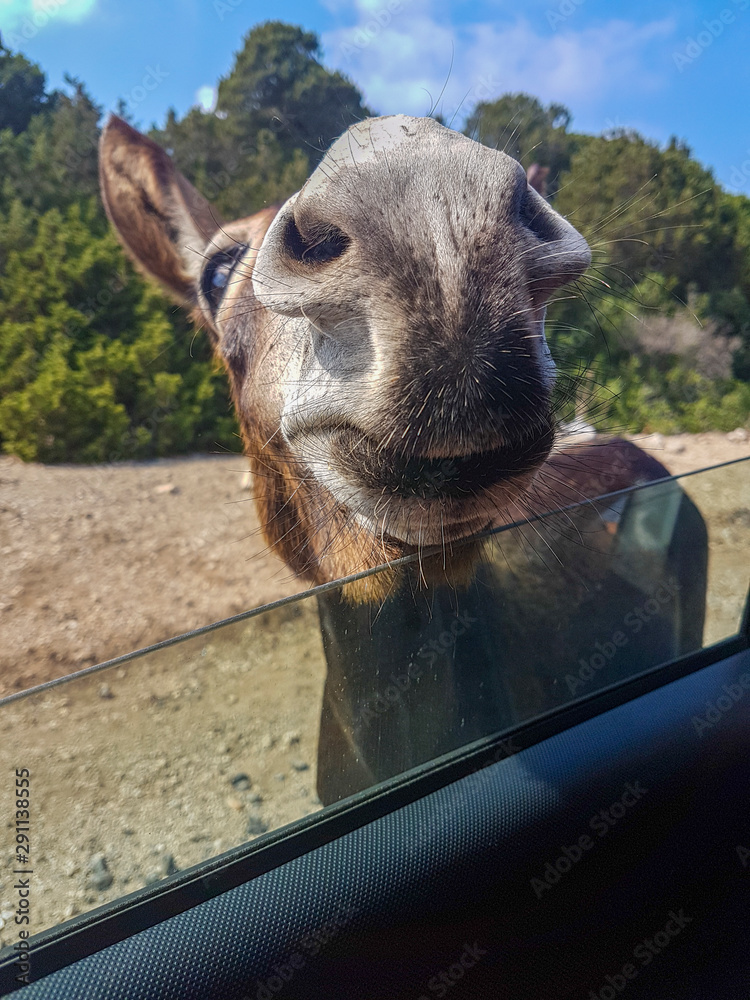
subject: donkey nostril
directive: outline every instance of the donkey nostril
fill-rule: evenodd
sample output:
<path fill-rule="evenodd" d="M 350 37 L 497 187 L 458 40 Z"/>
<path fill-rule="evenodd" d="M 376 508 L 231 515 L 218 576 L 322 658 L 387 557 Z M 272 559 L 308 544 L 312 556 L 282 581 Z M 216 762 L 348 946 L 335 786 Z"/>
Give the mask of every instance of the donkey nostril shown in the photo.
<path fill-rule="evenodd" d="M 351 242 L 348 236 L 339 229 L 331 225 L 325 225 L 313 228 L 304 236 L 300 231 L 293 217 L 288 221 L 284 234 L 284 247 L 291 257 L 298 261 L 311 264 L 324 263 L 340 257 L 345 253 Z"/>
<path fill-rule="evenodd" d="M 552 212 L 544 199 L 531 188 L 527 186 L 527 189 L 522 198 L 520 206 L 520 221 L 527 228 L 539 239 L 544 242 L 551 242 L 557 240 L 560 236 L 555 216 Z"/>

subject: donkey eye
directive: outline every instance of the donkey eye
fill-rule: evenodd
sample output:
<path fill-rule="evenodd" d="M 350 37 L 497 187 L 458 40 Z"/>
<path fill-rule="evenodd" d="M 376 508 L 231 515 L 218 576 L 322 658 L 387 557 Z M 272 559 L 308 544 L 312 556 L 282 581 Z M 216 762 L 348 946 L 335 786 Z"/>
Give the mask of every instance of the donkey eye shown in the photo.
<path fill-rule="evenodd" d="M 243 244 L 237 244 L 231 248 L 219 251 L 210 258 L 203 271 L 201 286 L 203 294 L 214 316 L 220 304 L 233 272 L 248 247 Z"/>

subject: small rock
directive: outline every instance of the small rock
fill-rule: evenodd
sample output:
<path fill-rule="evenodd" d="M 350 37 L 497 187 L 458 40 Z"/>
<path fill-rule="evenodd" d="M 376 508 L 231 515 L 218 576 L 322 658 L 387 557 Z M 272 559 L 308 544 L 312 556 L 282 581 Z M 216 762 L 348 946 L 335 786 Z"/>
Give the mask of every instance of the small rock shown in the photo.
<path fill-rule="evenodd" d="M 252 804 L 257 804 L 262 802 L 263 798 L 261 794 L 257 792 L 253 792 L 248 798 L 248 802 Z"/>
<path fill-rule="evenodd" d="M 647 450 L 651 450 L 660 451 L 664 449 L 665 439 L 663 434 L 657 432 L 649 435 L 645 435 L 635 442 L 641 447 Z"/>
<path fill-rule="evenodd" d="M 230 782 L 237 791 L 245 791 L 250 789 L 251 785 L 251 781 L 249 777 L 246 773 L 238 773 L 230 778 Z"/>
<path fill-rule="evenodd" d="M 736 443 L 742 443 L 747 441 L 750 435 L 746 429 L 740 427 L 726 434 L 726 437 L 728 441 Z"/>
<path fill-rule="evenodd" d="M 729 515 L 728 519 L 732 525 L 739 525 L 741 528 L 750 529 L 750 509 L 746 508 L 741 508 L 734 511 Z"/>
<path fill-rule="evenodd" d="M 106 683 L 102 683 L 99 688 L 99 697 L 103 699 L 110 699 L 114 697 L 111 687 Z"/>
<path fill-rule="evenodd" d="M 305 771 L 309 769 L 309 764 L 303 760 L 297 759 L 291 761 L 291 767 L 296 771 L 300 772 Z"/>
<path fill-rule="evenodd" d="M 166 854 L 163 859 L 163 868 L 165 876 L 170 876 L 178 872 L 178 868 L 171 854 Z"/>
<path fill-rule="evenodd" d="M 265 734 L 261 741 L 261 749 L 265 750 L 269 750 L 274 746 L 275 742 L 275 738 L 270 734 Z"/>
<path fill-rule="evenodd" d="M 167 494 L 177 494 L 180 492 L 178 487 L 172 483 L 166 483 L 158 486 L 154 489 L 154 493 L 158 495 Z"/>
<path fill-rule="evenodd" d="M 268 831 L 268 826 L 260 815 L 255 814 L 250 816 L 247 824 L 246 831 L 247 835 L 252 836 L 258 836 Z"/>
<path fill-rule="evenodd" d="M 100 853 L 92 856 L 88 865 L 88 874 L 86 882 L 87 888 L 101 892 L 109 888 L 113 882 L 113 877 L 109 870 L 105 856 Z"/>
<path fill-rule="evenodd" d="M 665 438 L 664 449 L 666 453 L 673 454 L 680 454 L 685 452 L 686 448 L 684 441 L 678 437 Z"/>
<path fill-rule="evenodd" d="M 300 741 L 300 736 L 298 732 L 294 731 L 290 731 L 285 734 L 283 739 L 284 745 L 288 748 L 299 743 Z"/>
<path fill-rule="evenodd" d="M 171 853 L 165 853 L 159 860 L 156 867 L 146 875 L 145 880 L 146 885 L 152 884 L 179 871 L 177 866 Z"/>
<path fill-rule="evenodd" d="M 282 772 L 278 772 L 280 773 L 277 773 L 273 776 L 276 781 L 281 782 L 285 781 L 286 779 L 286 774 Z"/>
<path fill-rule="evenodd" d="M 242 801 L 237 798 L 233 796 L 229 796 L 226 800 L 228 807 L 236 811 L 240 811 L 243 807 Z"/>

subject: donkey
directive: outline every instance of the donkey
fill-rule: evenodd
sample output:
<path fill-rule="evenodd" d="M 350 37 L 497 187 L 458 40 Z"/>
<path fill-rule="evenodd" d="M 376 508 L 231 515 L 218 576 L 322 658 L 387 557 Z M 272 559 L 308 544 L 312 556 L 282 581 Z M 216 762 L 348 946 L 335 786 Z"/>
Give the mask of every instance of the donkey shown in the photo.
<path fill-rule="evenodd" d="M 481 543 L 460 542 L 496 526 L 669 474 L 663 466 L 623 440 L 554 452 L 553 363 L 544 335 L 545 306 L 553 292 L 582 275 L 591 262 L 586 240 L 540 196 L 517 161 L 428 119 L 395 115 L 357 122 L 335 141 L 301 190 L 283 204 L 227 224 L 175 167 L 163 149 L 115 116 L 103 130 L 100 154 L 101 189 L 107 213 L 130 256 L 203 326 L 226 369 L 256 487 L 255 501 L 265 539 L 299 578 L 312 584 L 327 583 L 418 552 L 423 583 L 468 581 L 481 560 Z M 340 699 L 344 626 L 341 608 L 322 601 L 321 622 L 334 684 L 327 686 L 321 743 L 369 766 L 365 742 L 381 748 L 390 741 L 380 724 L 364 734 L 358 722 L 382 657 L 382 644 L 366 656 L 370 679 L 354 698 Z M 382 604 L 405 575 L 400 566 L 353 580 L 343 590 L 350 605 Z M 453 725 L 435 711 L 420 729 L 437 733 L 436 741 L 400 756 L 399 768 L 445 748 L 444 731 Z M 328 801 L 395 770 L 394 760 L 324 788 L 320 797 Z M 392 622 L 403 631 L 402 608 Z"/>
<path fill-rule="evenodd" d="M 101 187 L 106 211 L 129 255 L 204 327 L 227 372 L 257 490 L 256 502 L 265 539 L 301 580 L 318 585 L 424 550 L 443 573 L 477 557 L 477 551 L 464 546 L 450 558 L 454 541 L 540 510 L 626 486 L 642 473 L 640 453 L 620 442 L 617 462 L 601 447 L 567 471 L 567 494 L 552 466 L 544 464 L 553 447 L 554 425 L 551 401 L 555 370 L 544 335 L 545 307 L 552 292 L 585 272 L 591 256 L 584 238 L 532 188 L 519 162 L 430 120 L 396 115 L 357 122 L 335 142 L 300 192 L 284 203 L 226 225 L 159 147 L 116 116 L 110 119 L 101 138 Z M 349 584 L 346 595 L 352 601 L 378 601 L 394 586 L 393 576 L 382 574 Z"/>

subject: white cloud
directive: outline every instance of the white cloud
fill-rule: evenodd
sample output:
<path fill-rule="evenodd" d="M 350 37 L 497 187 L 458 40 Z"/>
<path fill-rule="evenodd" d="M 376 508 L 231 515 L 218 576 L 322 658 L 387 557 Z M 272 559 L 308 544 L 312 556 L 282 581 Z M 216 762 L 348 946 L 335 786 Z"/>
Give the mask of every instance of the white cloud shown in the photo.
<path fill-rule="evenodd" d="M 651 45 L 662 45 L 674 35 L 677 23 L 671 18 L 640 24 L 616 18 L 593 26 L 575 23 L 575 17 L 551 35 L 544 18 L 536 27 L 524 16 L 506 15 L 496 21 L 455 24 L 435 14 L 436 0 L 353 0 L 356 27 L 335 30 L 323 35 L 326 63 L 347 73 L 363 90 L 367 104 L 380 113 L 426 114 L 434 101 L 449 120 L 459 107 L 458 120 L 480 100 L 491 100 L 505 92 L 527 91 L 546 102 L 560 102 L 582 112 L 622 93 L 624 87 L 631 93 L 648 93 L 660 88 L 664 81 L 655 60 L 646 54 Z"/>
<path fill-rule="evenodd" d="M 218 96 L 218 91 L 217 87 L 210 85 L 203 85 L 196 91 L 195 96 L 196 103 L 204 112 L 209 113 L 215 109 Z"/>
<path fill-rule="evenodd" d="M 0 31 L 19 31 L 22 38 L 31 37 L 48 24 L 54 21 L 62 21 L 74 24 L 85 19 L 96 8 L 97 0 L 0 0 Z"/>

